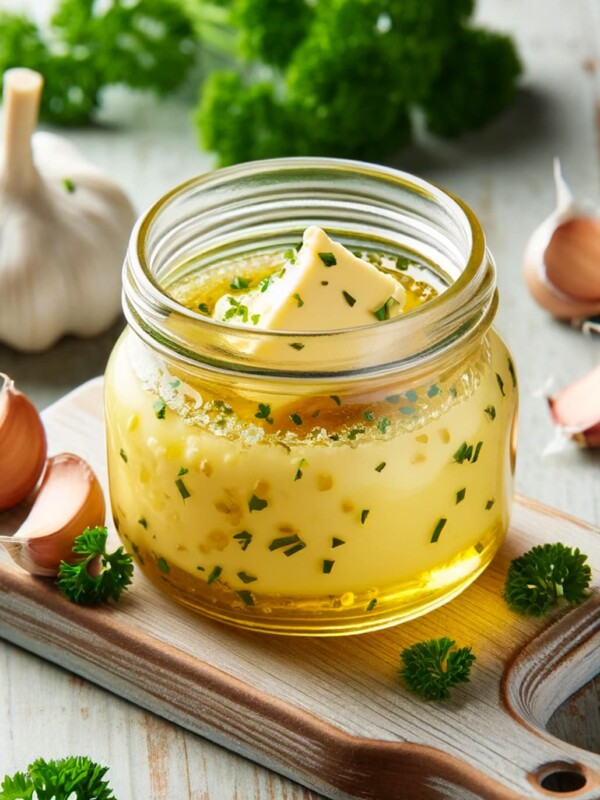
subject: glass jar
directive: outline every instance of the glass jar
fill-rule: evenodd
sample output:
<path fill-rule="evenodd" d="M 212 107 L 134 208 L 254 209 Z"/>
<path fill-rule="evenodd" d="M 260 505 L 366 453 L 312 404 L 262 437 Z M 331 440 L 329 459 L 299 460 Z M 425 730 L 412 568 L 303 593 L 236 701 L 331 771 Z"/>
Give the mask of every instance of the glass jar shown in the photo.
<path fill-rule="evenodd" d="M 467 206 L 441 189 L 410 175 L 379 166 L 331 159 L 283 159 L 246 164 L 210 173 L 175 188 L 142 216 L 133 233 L 124 270 L 124 307 L 129 326 L 117 344 L 106 372 L 106 411 L 111 502 L 117 531 L 145 574 L 171 597 L 212 618 L 252 629 L 284 634 L 333 635 L 376 630 L 422 614 L 457 596 L 490 563 L 507 530 L 512 497 L 517 397 L 515 372 L 507 348 L 491 327 L 497 306 L 494 265 L 478 220 Z M 216 321 L 175 301 L 170 288 L 205 272 L 289 249 L 309 225 L 318 225 L 350 249 L 399 257 L 399 268 L 412 261 L 442 292 L 409 313 L 365 327 L 314 333 L 269 332 Z"/>

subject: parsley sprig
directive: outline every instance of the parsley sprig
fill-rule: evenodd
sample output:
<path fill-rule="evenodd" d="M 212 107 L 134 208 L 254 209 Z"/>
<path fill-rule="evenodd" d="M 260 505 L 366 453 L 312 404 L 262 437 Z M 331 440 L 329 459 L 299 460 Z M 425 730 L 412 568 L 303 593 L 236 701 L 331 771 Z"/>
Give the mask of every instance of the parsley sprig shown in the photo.
<path fill-rule="evenodd" d="M 75 564 L 69 564 L 63 561 L 60 565 L 57 584 L 60 591 L 66 598 L 79 605 L 95 605 L 105 602 L 109 599 L 118 600 L 123 592 L 131 582 L 133 571 L 133 562 L 131 556 L 120 547 L 112 553 L 106 551 L 107 531 L 106 527 L 87 529 L 74 540 L 73 552 L 83 557 Z M 91 572 L 90 568 L 95 560 L 100 560 L 101 570 L 97 576 Z"/>
<path fill-rule="evenodd" d="M 0 788 L 0 800 L 61 800 L 68 797 L 74 800 L 116 800 L 108 783 L 104 778 L 109 768 L 93 763 L 88 757 L 72 756 L 58 761 L 38 759 L 29 765 L 25 773 L 18 772 L 11 777 L 5 776 Z"/>
<path fill-rule="evenodd" d="M 403 650 L 401 654 L 402 665 L 398 673 L 409 689 L 419 696 L 427 700 L 444 700 L 450 697 L 451 689 L 457 685 L 469 682 L 471 668 L 476 658 L 469 647 L 454 649 L 456 642 L 447 637 L 419 642 Z"/>
<path fill-rule="evenodd" d="M 591 581 L 591 568 L 586 562 L 588 556 L 561 543 L 548 544 L 535 546 L 521 556 L 513 560 L 510 564 L 504 588 L 504 596 L 510 608 L 523 615 L 538 617 L 543 615 L 562 600 L 575 605 L 583 602 L 589 596 L 588 587 Z"/>

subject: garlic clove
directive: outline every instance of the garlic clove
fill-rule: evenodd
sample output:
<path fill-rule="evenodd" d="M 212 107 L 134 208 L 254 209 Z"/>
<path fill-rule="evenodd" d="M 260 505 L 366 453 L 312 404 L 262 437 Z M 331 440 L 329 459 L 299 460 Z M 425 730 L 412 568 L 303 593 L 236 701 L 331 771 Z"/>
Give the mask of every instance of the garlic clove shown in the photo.
<path fill-rule="evenodd" d="M 583 447 L 600 447 L 600 365 L 578 380 L 564 388 L 548 399 L 551 415 L 556 426 L 573 440 Z"/>
<path fill-rule="evenodd" d="M 42 473 L 46 461 L 47 447 L 45 431 L 40 417 L 35 407 L 27 397 L 15 387 L 14 381 L 4 373 L 0 374 L 0 510 L 5 510 L 14 506 L 26 499 L 37 483 Z"/>
<path fill-rule="evenodd" d="M 103 525 L 105 520 L 105 502 L 100 484 L 87 462 L 74 454 L 64 453 L 50 458 L 30 512 L 24 523 L 13 537 L 0 537 L 0 542 L 9 553 L 15 562 L 32 574 L 46 576 L 55 576 L 58 572 L 61 561 L 72 561 L 78 558 L 72 551 L 74 541 L 85 529 Z"/>
<path fill-rule="evenodd" d="M 584 318 L 600 313 L 600 220 L 593 213 L 576 203 L 568 186 L 563 178 L 559 160 L 554 161 L 554 175 L 557 197 L 557 208 L 533 233 L 525 249 L 523 264 L 525 281 L 532 295 L 537 302 L 556 317 L 566 319 Z"/>

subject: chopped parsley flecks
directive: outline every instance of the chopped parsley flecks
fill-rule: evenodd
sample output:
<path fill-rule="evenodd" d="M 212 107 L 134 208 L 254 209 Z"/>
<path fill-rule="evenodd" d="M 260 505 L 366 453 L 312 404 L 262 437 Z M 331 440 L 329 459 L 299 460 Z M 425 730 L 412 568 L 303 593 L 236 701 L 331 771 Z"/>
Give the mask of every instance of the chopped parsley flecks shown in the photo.
<path fill-rule="evenodd" d="M 461 464 L 465 461 L 472 463 L 475 463 L 478 459 L 483 444 L 482 440 L 478 442 L 475 448 L 464 441 L 454 454 L 453 458 L 455 462 Z"/>
<path fill-rule="evenodd" d="M 260 498 L 253 494 L 248 503 L 248 507 L 250 512 L 257 511 L 261 511 L 268 506 L 268 501 Z"/>
<path fill-rule="evenodd" d="M 479 554 L 481 554 L 485 548 L 484 549 L 484 545 L 480 542 L 477 542 L 474 546 L 475 551 Z"/>
<path fill-rule="evenodd" d="M 386 462 L 381 462 L 375 467 L 375 471 L 376 471 L 379 473 L 381 473 L 386 466 Z"/>
<path fill-rule="evenodd" d="M 145 562 L 140 552 L 140 550 L 138 546 L 135 542 L 131 542 L 131 546 L 134 554 L 137 558 L 140 564 L 144 565 Z"/>
<path fill-rule="evenodd" d="M 250 284 L 250 280 L 236 275 L 230 284 L 230 288 L 233 290 L 240 290 L 247 289 Z"/>
<path fill-rule="evenodd" d="M 452 385 L 454 386 L 451 386 L 449 391 L 451 396 L 454 398 L 456 398 L 458 393 L 457 390 L 456 386 Z"/>
<path fill-rule="evenodd" d="M 177 474 L 178 476 L 182 476 L 187 474 L 189 473 L 189 469 L 185 467 L 180 467 L 180 468 Z"/>
<path fill-rule="evenodd" d="M 157 557 L 156 561 L 158 567 L 160 571 L 166 574 L 170 574 L 170 568 L 168 563 L 165 558 L 161 557 Z"/>
<path fill-rule="evenodd" d="M 222 572 L 222 566 L 215 566 L 208 576 L 207 579 L 207 584 L 211 584 L 217 580 L 220 576 Z"/>
<path fill-rule="evenodd" d="M 447 520 L 446 518 L 440 518 L 435 527 L 430 540 L 430 543 L 436 543 L 439 539 L 441 533 L 446 524 Z"/>
<path fill-rule="evenodd" d="M 250 575 L 249 575 L 244 571 L 242 571 L 237 573 L 238 578 L 244 583 L 246 584 L 254 582 L 257 580 L 257 577 Z"/>
<path fill-rule="evenodd" d="M 435 395 L 441 394 L 441 390 L 439 386 L 436 384 L 432 384 L 427 391 L 427 396 L 432 399 Z"/>
<path fill-rule="evenodd" d="M 461 503 L 464 499 L 466 494 L 466 488 L 462 488 L 456 492 L 456 504 L 457 504 Z"/>
<path fill-rule="evenodd" d="M 377 425 L 378 430 L 383 434 L 385 434 L 389 428 L 391 424 L 390 418 L 383 417 L 378 420 Z"/>
<path fill-rule="evenodd" d="M 416 413 L 416 409 L 412 406 L 402 406 L 399 410 L 402 414 L 406 415 L 410 415 Z"/>
<path fill-rule="evenodd" d="M 363 415 L 366 421 L 373 421 L 374 419 L 374 412 L 370 410 L 366 410 Z"/>
<path fill-rule="evenodd" d="M 414 262 L 408 258 L 404 256 L 396 256 L 395 259 L 396 265 L 396 269 L 402 271 L 406 271 Z"/>
<path fill-rule="evenodd" d="M 471 462 L 473 464 L 477 462 L 483 443 L 482 441 L 479 441 L 476 446 Z"/>
<path fill-rule="evenodd" d="M 502 395 L 503 396 L 505 396 L 504 383 L 503 379 L 502 378 L 499 373 L 496 373 L 496 377 L 499 388 Z"/>
<path fill-rule="evenodd" d="M 495 500 L 493 499 L 489 499 L 486 503 L 485 510 L 491 510 L 495 503 Z"/>
<path fill-rule="evenodd" d="M 342 289 L 342 293 L 347 304 L 351 307 L 353 307 L 356 303 L 356 298 L 355 298 L 346 291 Z"/>
<path fill-rule="evenodd" d="M 332 560 L 324 559 L 322 565 L 322 572 L 325 574 L 329 574 L 332 570 L 335 563 L 335 562 L 336 561 Z"/>
<path fill-rule="evenodd" d="M 296 472 L 294 477 L 294 481 L 300 480 L 303 476 L 303 468 L 307 465 L 307 461 L 303 458 L 301 458 L 297 466 Z"/>
<path fill-rule="evenodd" d="M 119 454 L 122 460 L 126 463 L 128 462 L 128 457 L 125 451 L 121 447 Z"/>
<path fill-rule="evenodd" d="M 366 608 L 366 611 L 369 612 L 373 610 L 376 606 L 378 602 L 376 598 L 372 598 L 369 602 Z"/>
<path fill-rule="evenodd" d="M 284 256 L 285 260 L 292 264 L 292 265 L 296 263 L 296 251 L 293 249 L 287 249 L 289 250 L 285 251 Z"/>
<path fill-rule="evenodd" d="M 365 523 L 370 511 L 369 509 L 365 509 L 361 511 L 361 515 L 360 517 L 361 521 L 361 525 Z"/>
<path fill-rule="evenodd" d="M 322 281 L 320 282 L 322 286 L 327 286 L 329 285 L 329 281 Z"/>
<path fill-rule="evenodd" d="M 205 567 L 201 566 L 196 566 L 196 570 L 201 572 L 205 572 Z"/>
<path fill-rule="evenodd" d="M 247 606 L 255 606 L 255 601 L 252 592 L 245 590 L 240 590 L 236 592 L 236 593 L 244 603 Z"/>
<path fill-rule="evenodd" d="M 69 194 L 73 194 L 76 190 L 76 186 L 72 179 L 68 178 L 64 178 L 62 182 L 65 189 Z"/>
<path fill-rule="evenodd" d="M 361 427 L 356 427 L 349 430 L 347 436 L 350 441 L 355 441 L 358 436 L 366 432 L 365 428 Z"/>
<path fill-rule="evenodd" d="M 339 396 L 335 395 L 329 395 L 330 399 L 332 399 L 339 407 L 341 404 L 341 400 Z"/>
<path fill-rule="evenodd" d="M 268 288 L 272 281 L 273 276 L 269 276 L 265 278 L 264 278 L 259 282 L 258 286 L 261 293 L 264 293 Z"/>
<path fill-rule="evenodd" d="M 175 482 L 181 496 L 184 501 L 191 496 L 191 495 L 184 482 L 182 478 L 178 478 Z"/>
<path fill-rule="evenodd" d="M 400 403 L 401 398 L 401 394 L 392 394 L 394 395 L 390 395 L 385 398 L 386 402 L 390 403 L 391 404 L 396 404 Z"/>
<path fill-rule="evenodd" d="M 245 551 L 248 547 L 252 540 L 252 534 L 245 530 L 233 535 L 232 539 L 233 538 L 240 544 L 242 551 Z"/>
<path fill-rule="evenodd" d="M 141 526 L 145 529 L 149 528 L 148 527 L 148 523 L 145 517 L 140 517 L 138 520 L 138 524 Z"/>
<path fill-rule="evenodd" d="M 177 379 L 174 380 L 169 382 L 169 384 L 173 389 L 177 389 L 181 384 L 181 380 Z"/>
<path fill-rule="evenodd" d="M 376 310 L 372 312 L 377 319 L 381 321 L 387 320 L 391 318 L 393 309 L 394 309 L 401 304 L 391 295 L 386 302 L 382 306 Z"/>
<path fill-rule="evenodd" d="M 306 545 L 297 534 L 277 538 L 272 541 L 269 546 L 269 550 L 272 551 L 283 549 L 284 555 L 288 557 L 293 555 L 306 547 Z"/>
<path fill-rule="evenodd" d="M 160 420 L 164 420 L 166 415 L 166 405 L 163 399 L 159 399 L 153 403 L 153 410 L 154 408 L 156 418 Z"/>
<path fill-rule="evenodd" d="M 264 419 L 267 423 L 272 425 L 275 421 L 271 415 L 271 407 L 269 404 L 259 403 L 257 412 L 255 413 L 255 417 L 259 419 Z"/>
<path fill-rule="evenodd" d="M 249 310 L 247 306 L 235 298 L 230 296 L 228 299 L 231 307 L 224 313 L 224 319 L 228 320 L 237 317 L 241 317 L 243 323 L 247 323 L 249 316 Z"/>
<path fill-rule="evenodd" d="M 209 308 L 207 304 L 205 303 L 199 303 L 197 307 L 200 312 L 208 314 L 209 312 Z"/>
<path fill-rule="evenodd" d="M 300 308 L 304 305 L 304 302 L 299 293 L 294 293 L 292 296 L 295 301 L 296 299 L 297 307 Z"/>
<path fill-rule="evenodd" d="M 345 540 L 342 539 L 338 537 L 332 537 L 332 542 L 331 546 L 332 548 L 336 548 L 345 544 Z"/>
<path fill-rule="evenodd" d="M 508 368 L 510 375 L 512 383 L 513 388 L 515 388 L 517 384 L 516 375 L 514 365 L 511 359 L 509 357 L 508 360 Z"/>
<path fill-rule="evenodd" d="M 250 319 L 253 325 L 257 325 L 260 319 L 260 314 L 256 313 L 257 314 L 253 314 Z"/>
<path fill-rule="evenodd" d="M 289 344 L 289 346 L 298 351 L 302 350 L 306 346 L 302 343 L 298 342 L 294 342 Z"/>
<path fill-rule="evenodd" d="M 418 395 L 416 391 L 411 389 L 406 392 L 405 395 L 408 401 L 412 403 L 416 402 L 418 398 Z"/>
<path fill-rule="evenodd" d="M 494 421 L 496 417 L 496 410 L 494 406 L 493 405 L 489 405 L 484 409 L 484 413 L 488 416 L 491 421 Z"/>
<path fill-rule="evenodd" d="M 295 412 L 289 415 L 291 420 L 295 425 L 299 426 L 303 424 L 303 421 L 301 416 Z"/>
<path fill-rule="evenodd" d="M 329 252 L 319 252 L 318 255 L 320 259 L 326 267 L 331 267 L 337 265 L 337 260 L 333 253 Z"/>

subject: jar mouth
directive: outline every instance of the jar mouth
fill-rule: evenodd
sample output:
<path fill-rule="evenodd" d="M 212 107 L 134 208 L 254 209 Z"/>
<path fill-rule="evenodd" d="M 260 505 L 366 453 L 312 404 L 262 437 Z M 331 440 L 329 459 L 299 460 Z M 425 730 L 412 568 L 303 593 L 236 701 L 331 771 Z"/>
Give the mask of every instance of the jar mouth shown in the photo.
<path fill-rule="evenodd" d="M 250 162 L 218 170 L 194 178 L 173 188 L 142 215 L 132 233 L 124 270 L 124 310 L 130 326 L 155 349 L 186 362 L 229 371 L 292 377 L 336 376 L 411 369 L 481 335 L 491 323 L 496 309 L 495 270 L 479 220 L 470 208 L 451 193 L 420 178 L 392 168 L 351 160 L 297 157 Z M 295 243 L 304 228 L 312 224 L 321 226 L 335 239 L 379 245 L 384 253 L 392 249 L 415 252 L 439 269 L 448 284 L 443 292 L 407 313 L 371 325 L 315 332 L 262 330 L 221 322 L 180 304 L 164 287 L 174 269 L 192 259 L 207 265 L 253 252 L 283 251 Z M 291 342 L 302 344 L 302 348 L 289 348 Z"/>

